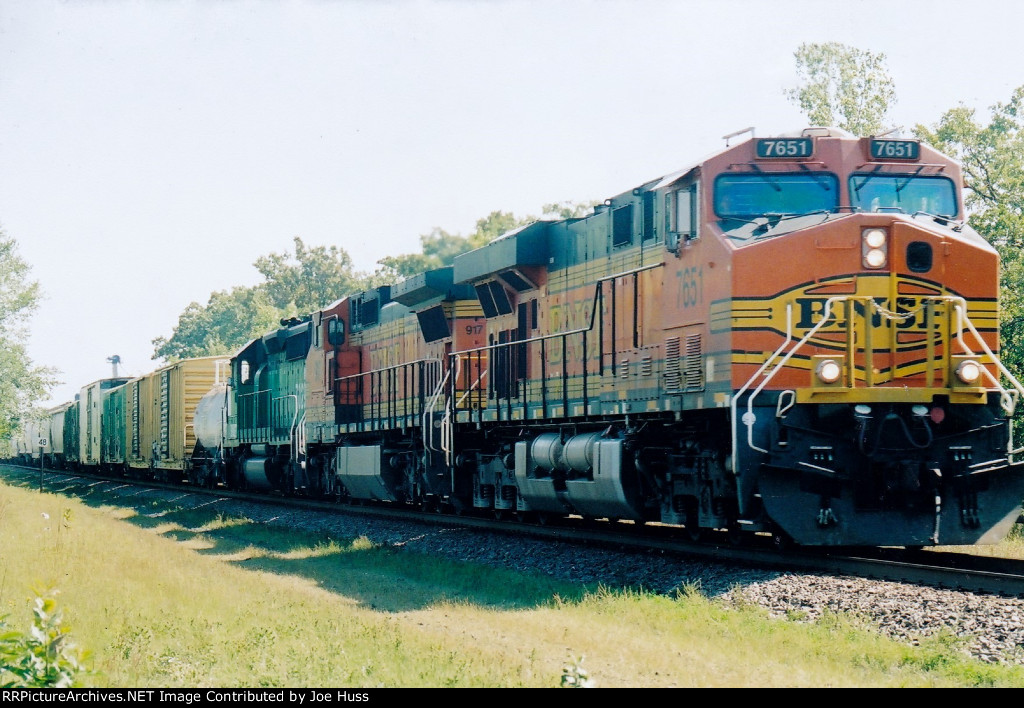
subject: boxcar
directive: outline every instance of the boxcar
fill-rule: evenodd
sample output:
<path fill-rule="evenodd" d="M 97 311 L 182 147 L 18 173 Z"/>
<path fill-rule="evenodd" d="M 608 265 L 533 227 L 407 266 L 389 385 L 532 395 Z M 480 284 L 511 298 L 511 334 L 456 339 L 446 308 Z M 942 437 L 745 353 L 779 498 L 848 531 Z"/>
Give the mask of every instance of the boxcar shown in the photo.
<path fill-rule="evenodd" d="M 128 382 L 123 397 L 124 444 L 126 465 L 134 474 L 153 475 L 160 479 L 180 481 L 189 468 L 196 440 L 192 422 L 197 403 L 214 385 L 218 363 L 224 361 L 224 357 L 204 357 L 184 360 L 163 367 L 151 373 Z"/>

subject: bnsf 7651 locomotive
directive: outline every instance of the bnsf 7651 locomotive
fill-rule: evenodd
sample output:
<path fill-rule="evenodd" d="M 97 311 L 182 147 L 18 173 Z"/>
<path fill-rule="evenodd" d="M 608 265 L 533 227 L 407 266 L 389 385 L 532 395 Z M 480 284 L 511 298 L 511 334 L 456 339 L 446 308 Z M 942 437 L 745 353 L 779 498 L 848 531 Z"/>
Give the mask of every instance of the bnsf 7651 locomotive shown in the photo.
<path fill-rule="evenodd" d="M 807 545 L 923 545 L 988 543 L 1002 538 L 1017 517 L 1024 488 L 1020 463 L 1014 463 L 1009 421 L 1022 388 L 998 360 L 998 260 L 995 251 L 964 222 L 961 169 L 956 163 L 917 141 L 850 137 L 836 129 L 812 129 L 779 138 L 750 138 L 695 165 L 612 197 L 585 218 L 535 222 L 455 259 L 454 265 L 348 297 L 249 343 L 231 361 L 230 380 L 212 390 L 196 407 L 192 480 L 497 514 L 582 516 L 682 524 L 695 536 L 709 529 L 771 534 Z"/>

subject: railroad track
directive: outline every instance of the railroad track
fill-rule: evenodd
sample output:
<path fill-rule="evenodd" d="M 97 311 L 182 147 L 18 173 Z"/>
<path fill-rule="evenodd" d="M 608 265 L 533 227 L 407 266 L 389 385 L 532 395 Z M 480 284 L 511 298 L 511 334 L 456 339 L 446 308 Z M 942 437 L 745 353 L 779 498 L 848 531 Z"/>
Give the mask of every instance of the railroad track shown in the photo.
<path fill-rule="evenodd" d="M 29 489 L 39 486 L 52 493 L 77 493 L 89 486 L 94 492 L 98 484 L 134 485 L 183 493 L 337 514 L 361 515 L 426 524 L 473 529 L 483 532 L 522 535 L 568 543 L 586 544 L 642 552 L 655 552 L 711 562 L 731 563 L 788 572 L 829 574 L 917 584 L 932 587 L 1024 598 L 1024 561 L 936 549 L 879 548 L 827 550 L 777 549 L 769 537 L 755 537 L 754 542 L 737 547 L 728 533 L 709 534 L 699 542 L 687 537 L 683 529 L 657 524 L 640 525 L 629 522 L 592 521 L 576 518 L 539 523 L 400 509 L 383 505 L 356 505 L 301 498 L 184 486 L 157 482 L 101 476 L 89 473 L 46 470 L 43 475 L 38 468 L 1 464 L 0 479 Z"/>

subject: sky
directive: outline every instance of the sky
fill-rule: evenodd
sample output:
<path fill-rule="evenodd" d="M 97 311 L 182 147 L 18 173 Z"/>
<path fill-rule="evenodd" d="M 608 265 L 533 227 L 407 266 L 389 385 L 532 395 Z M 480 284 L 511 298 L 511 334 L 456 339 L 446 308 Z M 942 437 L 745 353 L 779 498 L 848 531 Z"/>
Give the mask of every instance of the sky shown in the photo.
<path fill-rule="evenodd" d="M 797 85 L 795 53 L 802 43 L 839 42 L 884 56 L 897 93 L 892 126 L 934 125 L 944 112 L 961 104 L 976 109 L 980 120 L 1024 82 L 1024 4 L 1018 0 L 404 0 L 142 0 L 106 1 L 0 0 L 0 228 L 14 240 L 45 295 L 30 322 L 29 352 L 35 364 L 57 368 L 61 380 L 46 406 L 70 400 L 82 386 L 113 373 L 107 357 L 120 356 L 122 374 L 141 375 L 159 367 L 151 340 L 171 336 L 180 314 L 191 302 L 206 303 L 212 292 L 261 281 L 253 264 L 260 255 L 290 251 L 297 236 L 310 246 L 337 245 L 348 251 L 358 270 L 372 272 L 382 257 L 420 251 L 420 236 L 437 227 L 466 235 L 492 210 L 538 215 L 546 203 L 603 199 L 684 167 L 726 145 L 723 136 L 752 126 L 759 137 L 797 131 L 807 120 L 784 93 Z"/>

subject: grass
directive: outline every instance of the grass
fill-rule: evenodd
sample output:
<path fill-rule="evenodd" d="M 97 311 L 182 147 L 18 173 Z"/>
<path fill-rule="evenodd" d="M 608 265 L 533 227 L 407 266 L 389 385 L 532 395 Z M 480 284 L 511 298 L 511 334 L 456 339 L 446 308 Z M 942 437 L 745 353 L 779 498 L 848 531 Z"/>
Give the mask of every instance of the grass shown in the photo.
<path fill-rule="evenodd" d="M 600 687 L 665 686 L 720 687 L 759 686 L 1024 686 L 1024 668 L 984 664 L 961 657 L 958 637 L 941 636 L 914 647 L 892 642 L 851 618 L 831 615 L 816 623 L 769 619 L 762 609 L 707 599 L 693 585 L 668 598 L 638 589 L 572 585 L 548 578 L 438 559 L 375 545 L 365 538 L 332 538 L 220 515 L 208 509 L 188 510 L 138 499 L 130 506 L 102 506 L 22 488 L 0 486 L 0 610 L 13 626 L 28 625 L 34 588 L 54 587 L 74 640 L 90 652 L 84 684 L 97 687 L 234 687 L 253 686 L 332 687 L 557 687 L 565 676 L 582 676 Z"/>
<path fill-rule="evenodd" d="M 969 546 L 949 546 L 937 547 L 936 550 L 969 553 L 974 555 L 1005 558 L 1019 560 L 1024 558 L 1024 527 L 1020 524 L 1015 524 L 1006 538 L 997 544 Z"/>

